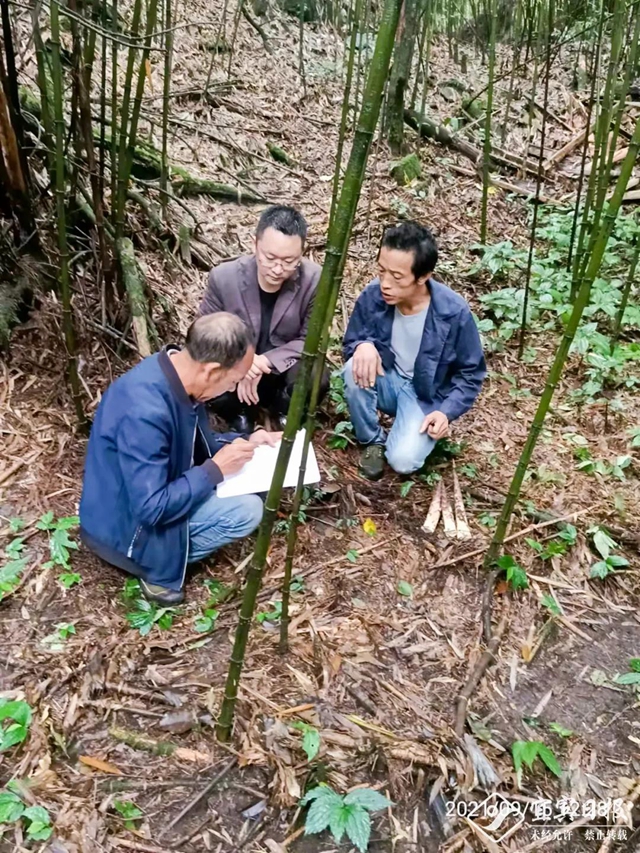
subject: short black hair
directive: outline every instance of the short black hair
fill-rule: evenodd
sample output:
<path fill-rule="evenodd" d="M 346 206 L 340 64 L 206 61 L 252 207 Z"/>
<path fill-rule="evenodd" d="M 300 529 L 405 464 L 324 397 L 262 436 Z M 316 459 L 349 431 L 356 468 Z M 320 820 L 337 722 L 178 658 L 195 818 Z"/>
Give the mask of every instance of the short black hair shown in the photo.
<path fill-rule="evenodd" d="M 260 238 L 266 229 L 271 227 L 283 234 L 289 236 L 299 236 L 303 244 L 305 243 L 308 230 L 307 222 L 301 213 L 293 207 L 284 205 L 273 205 L 264 210 L 259 219 L 256 231 L 256 237 Z"/>
<path fill-rule="evenodd" d="M 406 221 L 386 228 L 382 236 L 381 247 L 407 252 L 412 252 L 414 256 L 412 271 L 416 279 L 433 272 L 438 260 L 438 248 L 432 232 L 427 228 L 416 222 Z"/>
<path fill-rule="evenodd" d="M 251 343 L 251 339 L 248 329 L 239 317 L 227 312 L 217 312 L 199 317 L 190 325 L 186 338 L 186 349 L 193 360 L 202 363 L 219 363 L 224 370 L 231 368 L 243 359 Z"/>

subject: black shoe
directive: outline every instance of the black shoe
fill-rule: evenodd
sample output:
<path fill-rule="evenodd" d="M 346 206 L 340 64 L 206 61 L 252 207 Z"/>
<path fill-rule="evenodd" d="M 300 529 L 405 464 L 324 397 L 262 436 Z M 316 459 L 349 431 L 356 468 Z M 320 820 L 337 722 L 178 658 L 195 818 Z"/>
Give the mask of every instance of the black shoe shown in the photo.
<path fill-rule="evenodd" d="M 373 481 L 379 480 L 383 476 L 385 461 L 385 446 L 381 444 L 372 444 L 365 447 L 361 455 L 359 469 L 360 474 L 367 479 Z"/>
<path fill-rule="evenodd" d="M 249 435 L 255 430 L 255 421 L 249 413 L 245 412 L 241 412 L 229 424 L 231 431 Z"/>
<path fill-rule="evenodd" d="M 140 578 L 140 587 L 145 598 L 150 601 L 166 606 L 178 605 L 184 601 L 184 593 L 183 589 L 177 590 L 170 589 L 159 585 L 147 583 Z"/>

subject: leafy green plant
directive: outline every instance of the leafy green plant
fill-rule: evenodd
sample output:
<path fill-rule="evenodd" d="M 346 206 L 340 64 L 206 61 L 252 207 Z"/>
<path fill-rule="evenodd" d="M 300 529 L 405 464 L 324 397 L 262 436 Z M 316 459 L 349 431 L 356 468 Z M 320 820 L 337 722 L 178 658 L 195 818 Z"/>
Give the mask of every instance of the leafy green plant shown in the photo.
<path fill-rule="evenodd" d="M 518 774 L 521 774 L 523 764 L 531 770 L 536 759 L 539 758 L 550 771 L 559 777 L 563 774 L 559 763 L 552 750 L 540 741 L 515 741 L 512 745 L 512 754 L 515 768 Z"/>
<path fill-rule="evenodd" d="M 9 528 L 12 533 L 17 533 L 21 531 L 26 525 L 25 521 L 19 517 L 14 517 L 9 520 Z"/>
<path fill-rule="evenodd" d="M 151 602 L 143 598 L 139 598 L 133 602 L 133 609 L 126 614 L 126 618 L 130 626 L 139 631 L 140 636 L 145 636 L 149 634 L 155 624 L 159 629 L 164 630 L 170 629 L 173 623 L 174 615 L 178 613 L 178 609 L 174 607 L 167 607 L 159 608 L 155 602 Z"/>
<path fill-rule="evenodd" d="M 280 620 L 282 615 L 282 604 L 281 600 L 271 601 L 270 603 L 273 609 L 269 611 L 261 611 L 256 614 L 256 620 L 259 624 L 263 624 L 265 621 L 276 622 Z"/>
<path fill-rule="evenodd" d="M 640 427 L 634 427 L 627 430 L 627 434 L 631 439 L 631 448 L 640 448 Z"/>
<path fill-rule="evenodd" d="M 359 553 L 358 549 L 349 549 L 345 554 L 346 559 L 353 563 L 357 562 L 358 556 L 359 558 Z"/>
<path fill-rule="evenodd" d="M 8 700 L 0 698 L 0 753 L 5 751 L 13 746 L 25 741 L 27 737 L 32 715 L 31 709 L 27 702 L 20 700 Z"/>
<path fill-rule="evenodd" d="M 621 556 L 611 554 L 603 560 L 598 561 L 591 566 L 590 573 L 590 578 L 603 579 L 613 573 L 618 569 L 630 565 L 627 559 Z"/>
<path fill-rule="evenodd" d="M 340 843 L 345 834 L 361 853 L 365 853 L 368 847 L 371 831 L 371 821 L 370 814 L 393 805 L 386 797 L 370 788 L 360 788 L 352 791 L 343 797 L 327 785 L 323 784 L 309 791 L 300 803 L 301 807 L 311 804 L 305 820 L 305 835 L 317 834 L 329 828 L 336 843 Z"/>
<path fill-rule="evenodd" d="M 561 615 L 561 610 L 559 605 L 555 597 L 551 594 L 545 594 L 541 599 L 542 605 L 548 609 L 552 615 L 557 616 Z"/>
<path fill-rule="evenodd" d="M 305 582 L 304 577 L 300 575 L 296 575 L 291 579 L 290 586 L 290 593 L 294 594 L 303 592 L 305 588 Z"/>
<path fill-rule="evenodd" d="M 397 592 L 401 595 L 407 597 L 413 597 L 413 586 L 406 581 L 402 580 L 397 583 Z"/>
<path fill-rule="evenodd" d="M 195 630 L 200 633 L 208 633 L 214 629 L 219 615 L 219 610 L 207 607 L 203 610 L 202 614 L 195 619 L 194 624 Z"/>
<path fill-rule="evenodd" d="M 344 384 L 344 380 L 340 373 L 336 372 L 331 375 L 330 380 L 330 385 L 328 397 L 336 414 L 341 415 L 348 412 L 348 408 L 345 395 Z"/>
<path fill-rule="evenodd" d="M 231 597 L 235 591 L 235 587 L 214 579 L 205 579 L 204 584 L 208 591 L 209 595 L 207 607 L 214 607 L 217 605 L 222 603 Z"/>
<path fill-rule="evenodd" d="M 46 636 L 42 640 L 42 645 L 46 647 L 51 651 L 59 651 L 63 650 L 65 643 L 69 637 L 76 634 L 76 629 L 74 623 L 58 623 L 54 632 Z"/>
<path fill-rule="evenodd" d="M 568 546 L 566 541 L 561 541 L 557 539 L 550 539 L 545 545 L 532 538 L 525 537 L 525 541 L 538 555 L 542 560 L 546 560 L 556 556 L 560 556 L 565 554 Z"/>
<path fill-rule="evenodd" d="M 478 522 L 484 526 L 490 529 L 494 528 L 496 525 L 496 519 L 495 514 L 486 511 L 482 511 L 478 516 Z"/>
<path fill-rule="evenodd" d="M 513 590 L 526 589 L 529 585 L 527 574 L 524 568 L 517 563 L 512 556 L 505 554 L 497 559 L 496 563 L 498 567 L 506 572 L 507 580 Z"/>
<path fill-rule="evenodd" d="M 625 673 L 616 675 L 613 682 L 623 685 L 633 685 L 636 689 L 640 690 L 640 658 L 631 658 L 629 661 L 629 671 Z"/>
<path fill-rule="evenodd" d="M 143 816 L 143 812 L 130 800 L 124 800 L 116 799 L 113 803 L 114 808 L 123 819 L 125 827 L 130 830 L 136 830 L 136 822 L 140 820 Z"/>
<path fill-rule="evenodd" d="M 462 465 L 458 469 L 458 473 L 470 479 L 475 479 L 478 474 L 478 470 L 476 465 L 472 463 L 467 463 Z"/>
<path fill-rule="evenodd" d="M 124 602 L 128 604 L 137 599 L 142 595 L 139 581 L 135 578 L 130 577 L 125 580 L 121 595 Z"/>
<path fill-rule="evenodd" d="M 573 735 L 574 733 L 573 731 L 567 728 L 556 722 L 551 722 L 549 725 L 549 730 L 563 738 L 567 738 Z"/>
<path fill-rule="evenodd" d="M 5 595 L 14 591 L 20 583 L 20 577 L 28 562 L 28 558 L 24 557 L 16 560 L 11 560 L 3 565 L 0 569 L 0 602 Z"/>
<path fill-rule="evenodd" d="M 349 420 L 345 420 L 338 423 L 334 428 L 328 439 L 328 446 L 333 449 L 346 449 L 348 445 L 354 443 L 354 439 L 352 437 L 353 429 L 353 425 Z"/>
<path fill-rule="evenodd" d="M 69 588 L 80 581 L 80 575 L 72 571 L 70 566 L 71 552 L 78 549 L 78 543 L 70 537 L 69 531 L 75 529 L 79 524 L 79 516 L 69 516 L 56 519 L 53 512 L 49 511 L 41 517 L 36 524 L 36 528 L 47 532 L 49 541 L 50 560 L 44 564 L 44 568 L 60 567 L 63 571 L 57 578 L 65 588 Z"/>
<path fill-rule="evenodd" d="M 81 582 L 81 575 L 76 572 L 64 572 L 59 575 L 57 579 L 66 590 Z"/>
<path fill-rule="evenodd" d="M 400 489 L 400 493 L 401 497 L 406 497 L 414 485 L 414 481 L 408 480 L 401 484 Z"/>
<path fill-rule="evenodd" d="M 319 752 L 320 746 L 320 734 L 317 728 L 302 721 L 297 721 L 291 724 L 291 728 L 303 732 L 302 744 L 302 748 L 306 755 L 309 762 L 313 760 Z"/>
<path fill-rule="evenodd" d="M 25 821 L 27 839 L 35 841 L 43 841 L 48 839 L 52 833 L 51 820 L 48 811 L 43 807 L 38 805 L 26 807 L 20 798 L 14 793 L 10 791 L 2 791 L 0 795 L 0 824 L 10 824 L 21 820 Z"/>

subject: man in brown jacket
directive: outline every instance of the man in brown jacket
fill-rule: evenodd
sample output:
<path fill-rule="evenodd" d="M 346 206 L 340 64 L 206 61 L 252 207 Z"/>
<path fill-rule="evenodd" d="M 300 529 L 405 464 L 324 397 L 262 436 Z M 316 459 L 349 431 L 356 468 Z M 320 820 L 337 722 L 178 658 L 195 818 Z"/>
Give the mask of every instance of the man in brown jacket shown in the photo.
<path fill-rule="evenodd" d="M 199 310 L 199 316 L 220 311 L 233 313 L 242 319 L 252 334 L 255 353 L 252 366 L 244 379 L 239 382 L 236 389 L 213 400 L 210 407 L 227 420 L 233 430 L 249 434 L 255 426 L 258 406 L 265 407 L 282 424 L 289 405 L 291 390 L 295 381 L 321 268 L 317 264 L 302 257 L 308 228 L 304 217 L 292 207 L 277 205 L 266 209 L 259 219 L 254 242 L 255 254 L 222 263 L 209 274 L 207 289 Z M 326 392 L 330 380 L 324 374 L 322 393 Z"/>

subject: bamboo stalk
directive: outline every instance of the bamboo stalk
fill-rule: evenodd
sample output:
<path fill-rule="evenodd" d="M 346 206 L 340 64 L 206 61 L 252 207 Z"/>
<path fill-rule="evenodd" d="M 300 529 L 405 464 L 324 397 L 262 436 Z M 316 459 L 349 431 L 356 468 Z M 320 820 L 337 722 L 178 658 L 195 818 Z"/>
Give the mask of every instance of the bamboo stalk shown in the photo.
<path fill-rule="evenodd" d="M 489 7 L 488 11 L 490 23 L 489 56 L 489 82 L 487 90 L 487 101 L 485 121 L 482 169 L 483 182 L 481 206 L 480 241 L 482 244 L 486 243 L 487 235 L 488 193 L 490 185 L 490 168 L 493 100 L 495 72 L 496 12 L 496 0 L 489 0 Z"/>
<path fill-rule="evenodd" d="M 299 377 L 294 387 L 281 446 L 273 479 L 266 501 L 265 510 L 249 570 L 225 688 L 225 693 L 217 726 L 218 738 L 226 741 L 231 735 L 238 689 L 248 637 L 257 595 L 259 590 L 290 453 L 306 401 L 313 362 L 323 334 L 333 289 L 339 290 L 346 257 L 346 251 L 361 190 L 371 142 L 378 120 L 385 81 L 387 77 L 393 44 L 402 0 L 386 0 L 379 28 L 358 123 L 338 205 L 328 234 L 326 256 L 316 294 L 303 350 Z"/>
<path fill-rule="evenodd" d="M 170 96 L 173 51 L 172 12 L 172 0 L 165 0 L 165 21 L 166 33 L 163 90 L 162 136 L 161 171 L 160 181 L 161 195 L 161 204 L 163 215 L 166 221 L 168 198 L 167 194 L 169 173 L 168 154 L 169 95 Z"/>
<path fill-rule="evenodd" d="M 551 69 L 551 51 L 554 16 L 554 0 L 547 0 L 548 6 L 547 35 L 547 46 L 543 106 L 544 105 L 542 120 L 540 147 L 536 179 L 535 198 L 529 247 L 524 293 L 518 352 L 518 359 L 521 360 L 523 355 L 526 335 L 527 321 L 527 314 L 529 299 L 532 268 L 539 208 L 540 194 L 543 170 L 543 165 L 547 125 L 549 88 Z"/>
<path fill-rule="evenodd" d="M 122 101 L 120 107 L 120 132 L 117 156 L 117 176 L 115 172 L 115 167 L 112 161 L 112 169 L 115 179 L 113 186 L 112 210 L 117 237 L 121 236 L 123 228 L 125 195 L 127 179 L 126 174 L 126 163 L 127 135 L 133 76 L 142 9 L 142 0 L 134 0 L 132 21 L 130 34 L 131 44 L 128 53 Z M 113 60 L 112 95 L 117 105 L 117 52 Z M 118 111 L 117 107 L 112 117 L 112 140 L 116 134 L 116 122 L 115 117 Z"/>
<path fill-rule="evenodd" d="M 506 499 L 484 562 L 485 568 L 489 569 L 494 565 L 505 538 L 513 510 L 517 502 L 525 475 L 555 391 L 560 380 L 565 363 L 584 310 L 588 304 L 592 284 L 597 275 L 620 208 L 626 187 L 631 176 L 640 145 L 640 119 L 638 119 L 615 189 L 601 222 L 589 256 L 587 266 L 579 288 L 561 341 L 548 374 L 544 389 L 508 491 Z"/>
<path fill-rule="evenodd" d="M 65 199 L 65 161 L 64 144 L 65 126 L 63 108 L 62 81 L 62 72 L 60 54 L 60 32 L 57 0 L 53 0 L 50 7 L 52 80 L 53 84 L 53 105 L 54 111 L 56 164 L 55 169 L 55 188 L 60 271 L 59 276 L 60 290 L 62 302 L 62 323 L 68 360 L 68 375 L 79 427 L 82 431 L 86 430 L 87 422 L 83 407 L 77 363 L 75 333 L 72 314 L 68 243 L 67 239 Z"/>
<path fill-rule="evenodd" d="M 355 49 L 358 32 L 358 24 L 361 12 L 362 0 L 355 0 L 355 9 L 352 24 L 347 72 L 344 91 L 338 142 L 336 156 L 336 165 L 334 174 L 329 222 L 334 216 L 339 191 L 343 148 L 349 109 L 349 104 L 354 65 Z"/>

